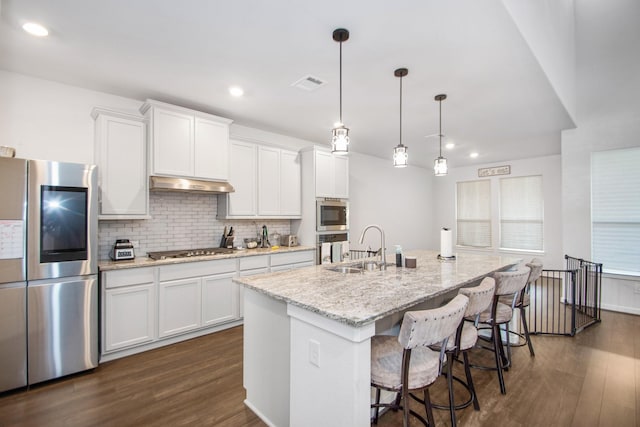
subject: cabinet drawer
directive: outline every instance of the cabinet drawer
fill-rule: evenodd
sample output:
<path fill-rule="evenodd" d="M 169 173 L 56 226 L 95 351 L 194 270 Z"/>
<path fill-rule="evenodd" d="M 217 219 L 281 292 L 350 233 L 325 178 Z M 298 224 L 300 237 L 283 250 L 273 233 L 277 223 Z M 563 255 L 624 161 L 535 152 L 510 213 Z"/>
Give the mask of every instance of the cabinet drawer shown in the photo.
<path fill-rule="evenodd" d="M 135 268 L 103 272 L 102 274 L 102 278 L 105 288 L 108 289 L 139 284 L 154 283 L 154 276 L 155 268 L 149 267 L 151 268 Z"/>
<path fill-rule="evenodd" d="M 294 252 L 278 254 L 271 254 L 271 266 L 278 266 L 288 264 L 298 263 L 310 261 L 314 261 L 314 251 L 301 251 L 297 252 Z"/>
<path fill-rule="evenodd" d="M 240 271 L 260 268 L 264 268 L 268 267 L 269 255 L 263 255 L 261 256 L 256 256 L 244 257 L 239 259 L 239 267 Z"/>
<path fill-rule="evenodd" d="M 159 274 L 159 281 L 177 280 L 185 278 L 205 276 L 236 271 L 236 259 L 224 259 L 222 260 L 217 260 L 197 262 L 191 262 L 180 264 L 161 266 Z"/>

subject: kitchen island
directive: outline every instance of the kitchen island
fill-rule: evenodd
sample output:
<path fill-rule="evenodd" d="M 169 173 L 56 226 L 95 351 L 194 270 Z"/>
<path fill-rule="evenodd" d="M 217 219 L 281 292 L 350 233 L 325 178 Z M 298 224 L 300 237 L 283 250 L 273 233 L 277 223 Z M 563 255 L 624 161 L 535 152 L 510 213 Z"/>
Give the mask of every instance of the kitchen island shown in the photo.
<path fill-rule="evenodd" d="M 325 265 L 310 267 L 294 271 L 236 278 L 236 282 L 245 286 L 244 301 L 244 384 L 247 394 L 245 403 L 270 426 L 370 426 L 370 337 L 401 319 L 403 311 L 439 306 L 454 295 L 459 287 L 472 286 L 493 272 L 507 269 L 519 262 L 519 258 L 466 254 L 459 254 L 455 261 L 438 260 L 436 251 L 416 251 L 407 253 L 417 258 L 417 269 L 391 267 L 384 271 L 371 271 L 347 274 L 331 270 Z"/>

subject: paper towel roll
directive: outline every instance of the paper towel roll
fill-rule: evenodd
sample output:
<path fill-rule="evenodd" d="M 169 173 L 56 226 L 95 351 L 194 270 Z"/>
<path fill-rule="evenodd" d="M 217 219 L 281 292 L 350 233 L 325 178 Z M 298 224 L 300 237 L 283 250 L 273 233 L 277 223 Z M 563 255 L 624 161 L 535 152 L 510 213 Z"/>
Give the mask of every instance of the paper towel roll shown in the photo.
<path fill-rule="evenodd" d="M 441 257 L 445 258 L 449 258 L 453 256 L 453 250 L 452 252 L 453 243 L 453 239 L 452 230 L 446 228 L 442 228 L 441 233 L 441 246 L 440 253 Z"/>

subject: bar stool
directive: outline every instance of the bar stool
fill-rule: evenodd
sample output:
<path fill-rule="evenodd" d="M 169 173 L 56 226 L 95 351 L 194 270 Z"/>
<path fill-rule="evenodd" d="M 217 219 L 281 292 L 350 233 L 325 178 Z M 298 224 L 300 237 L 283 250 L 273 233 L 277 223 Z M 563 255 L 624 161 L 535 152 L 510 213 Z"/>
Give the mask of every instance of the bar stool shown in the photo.
<path fill-rule="evenodd" d="M 510 332 L 523 338 L 528 346 L 531 356 L 534 358 L 535 354 L 531 340 L 528 325 L 526 318 L 526 309 L 530 304 L 530 287 L 540 278 L 543 268 L 542 260 L 535 258 L 525 265 L 531 269 L 526 285 L 517 298 L 512 308 L 515 309 L 519 309 L 521 323 L 524 331 L 522 334 L 512 331 Z M 509 296 L 500 298 L 500 302 L 507 304 L 511 303 Z"/>
<path fill-rule="evenodd" d="M 457 425 L 455 410 L 463 409 L 473 403 L 475 411 L 480 409 L 470 369 L 468 353 L 476 344 L 478 337 L 477 322 L 468 322 L 463 319 L 457 329 L 455 336 L 449 338 L 446 349 L 447 359 L 447 370 L 446 374 L 449 394 L 449 406 L 431 404 L 436 409 L 449 409 L 451 418 L 451 423 L 453 427 Z M 459 294 L 467 296 L 469 300 L 465 313 L 465 318 L 477 319 L 481 313 L 490 306 L 495 292 L 495 279 L 486 276 L 478 286 L 460 289 Z M 464 386 L 470 393 L 469 399 L 463 403 L 455 404 L 453 389 L 453 379 Z M 453 361 L 458 359 L 460 353 L 462 354 L 466 379 L 466 383 L 453 375 Z M 430 347 L 435 350 L 439 350 L 441 346 L 437 344 Z"/>
<path fill-rule="evenodd" d="M 490 350 L 494 353 L 495 363 L 495 367 L 491 367 L 476 365 L 470 365 L 475 368 L 497 370 L 501 393 L 506 395 L 506 389 L 503 374 L 503 370 L 507 369 L 510 365 L 510 358 L 507 357 L 501 337 L 501 325 L 505 325 L 506 336 L 509 336 L 509 324 L 513 315 L 513 307 L 515 300 L 526 285 L 530 272 L 530 268 L 525 266 L 515 271 L 511 271 L 497 272 L 493 274 L 496 284 L 495 293 L 490 307 L 486 310 L 479 314 L 478 319 L 467 318 L 467 320 L 474 321 L 488 325 L 491 330 L 491 337 L 492 347 L 481 347 Z M 500 297 L 510 296 L 511 305 L 500 302 Z M 507 340 L 507 354 L 510 354 L 510 345 L 508 337 Z"/>
<path fill-rule="evenodd" d="M 440 375 L 443 363 L 446 358 L 445 352 L 431 350 L 428 346 L 439 343 L 444 350 L 449 338 L 454 334 L 464 315 L 469 299 L 463 295 L 458 295 L 445 306 L 430 310 L 410 311 L 405 313 L 398 337 L 382 335 L 371 337 L 371 385 L 376 388 L 376 402 L 370 406 L 375 409 L 374 424 L 378 421 L 378 411 L 380 407 L 387 407 L 397 410 L 403 408 L 403 426 L 408 427 L 410 414 L 414 416 L 426 426 L 434 426 L 434 422 L 428 388 Z M 423 390 L 425 409 L 428 421 L 409 408 L 408 396 Z M 380 403 L 380 389 L 399 393 L 400 398 L 389 404 Z"/>

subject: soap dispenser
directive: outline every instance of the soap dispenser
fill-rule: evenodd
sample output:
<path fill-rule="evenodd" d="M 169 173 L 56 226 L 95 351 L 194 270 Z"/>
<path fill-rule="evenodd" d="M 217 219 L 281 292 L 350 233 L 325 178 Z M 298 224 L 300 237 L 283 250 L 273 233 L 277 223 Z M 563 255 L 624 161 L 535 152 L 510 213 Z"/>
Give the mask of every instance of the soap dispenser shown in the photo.
<path fill-rule="evenodd" d="M 402 257 L 402 249 L 401 245 L 395 245 L 396 251 L 395 250 L 396 256 L 396 266 L 398 267 L 402 267 L 403 263 L 402 262 L 403 255 Z"/>

